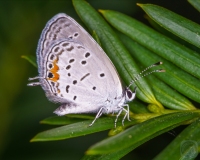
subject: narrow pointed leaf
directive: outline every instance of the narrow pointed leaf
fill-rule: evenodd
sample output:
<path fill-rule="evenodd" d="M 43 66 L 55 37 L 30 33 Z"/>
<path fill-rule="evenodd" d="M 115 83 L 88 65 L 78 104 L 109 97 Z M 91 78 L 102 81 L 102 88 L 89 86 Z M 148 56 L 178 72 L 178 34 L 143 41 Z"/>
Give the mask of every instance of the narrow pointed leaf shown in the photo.
<path fill-rule="evenodd" d="M 122 150 L 115 152 L 110 153 L 101 155 L 86 155 L 80 160 L 95 160 L 93 159 L 98 160 L 118 160 L 125 156 L 127 154 L 133 150 L 131 149 L 133 148 L 129 147 L 127 148 L 126 148 Z"/>
<path fill-rule="evenodd" d="M 30 56 L 28 56 L 24 55 L 20 57 L 23 58 L 30 62 L 34 67 L 37 67 L 36 60 L 37 59 L 33 56 L 28 55 Z"/>
<path fill-rule="evenodd" d="M 156 5 L 148 4 L 138 4 L 146 13 L 146 14 L 161 26 L 179 37 L 192 44 L 200 48 L 200 25 L 179 15 L 162 7 Z"/>
<path fill-rule="evenodd" d="M 101 10 L 102 15 L 105 17 L 108 22 L 118 30 L 131 38 L 135 41 L 144 46 L 150 50 L 173 63 L 189 73 L 199 78 L 200 78 L 200 55 L 186 47 L 163 35 L 159 33 L 138 21 L 128 16 L 118 12 L 107 10 L 105 11 Z"/>
<path fill-rule="evenodd" d="M 196 53 L 200 53 L 200 48 L 197 47 L 190 43 L 189 43 L 183 39 L 182 39 L 171 32 L 167 30 L 161 26 L 152 19 L 147 15 L 145 17 L 151 25 L 152 27 L 153 25 L 153 28 L 162 34 L 170 38 L 186 47 L 192 50 L 198 52 Z"/>
<path fill-rule="evenodd" d="M 153 90 L 156 97 L 164 106 L 171 109 L 182 110 L 192 110 L 196 109 L 190 101 L 185 97 L 181 94 L 170 87 L 160 80 L 154 76 L 153 75 L 148 77 L 149 80 L 152 85 Z"/>
<path fill-rule="evenodd" d="M 84 120 L 82 119 L 94 119 L 94 116 L 80 115 L 80 114 L 76 116 L 72 115 L 71 118 L 69 115 L 65 116 L 59 116 L 49 117 L 41 121 L 39 122 L 43 124 L 56 125 L 63 125 L 79 122 Z"/>
<path fill-rule="evenodd" d="M 199 132 L 200 134 L 200 119 L 198 119 L 190 125 L 177 136 L 165 149 L 154 158 L 154 160 L 160 160 L 177 159 L 192 159 L 197 157 L 199 151 L 200 139 Z"/>
<path fill-rule="evenodd" d="M 107 118 L 101 118 L 97 120 L 96 120 L 95 124 L 90 127 L 89 128 L 89 124 L 91 124 L 92 120 L 87 120 L 64 126 L 55 128 L 37 134 L 31 141 L 31 142 L 46 141 L 50 141 L 61 140 L 85 135 L 94 133 L 110 129 L 114 127 L 114 123 L 115 117 L 111 118 L 109 117 L 105 117 Z M 125 121 L 125 126 L 132 125 L 138 123 L 134 120 L 130 121 Z M 120 117 L 117 123 L 117 126 L 121 126 L 122 119 Z"/>
<path fill-rule="evenodd" d="M 130 111 L 131 111 L 135 113 L 150 113 L 149 110 L 148 110 L 146 105 L 142 103 L 140 103 L 142 102 L 138 100 L 134 100 L 130 103 L 129 104 Z"/>
<path fill-rule="evenodd" d="M 200 113 L 196 111 L 182 111 L 184 112 L 180 112 L 169 114 L 163 115 L 149 120 L 134 126 L 121 133 L 117 135 L 104 140 L 92 146 L 87 152 L 87 154 L 107 154 L 112 152 L 116 152 L 131 147 L 129 148 L 133 149 L 147 141 L 161 134 L 178 126 L 182 124 L 183 122 L 196 118 L 200 116 Z"/>
<path fill-rule="evenodd" d="M 50 117 L 45 119 L 39 122 L 42 124 L 57 125 L 64 125 L 73 123 L 78 122 L 83 120 L 81 119 L 75 119 L 64 116 L 58 116 L 60 117 L 53 116 L 55 117 Z"/>
<path fill-rule="evenodd" d="M 188 0 L 189 3 L 200 12 L 200 1 L 198 0 Z"/>

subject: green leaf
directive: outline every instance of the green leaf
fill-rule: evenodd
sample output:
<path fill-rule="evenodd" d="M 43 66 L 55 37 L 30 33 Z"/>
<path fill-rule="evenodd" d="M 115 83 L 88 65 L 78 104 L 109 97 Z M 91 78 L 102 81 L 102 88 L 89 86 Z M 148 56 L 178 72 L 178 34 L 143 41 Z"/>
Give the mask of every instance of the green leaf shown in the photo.
<path fill-rule="evenodd" d="M 187 99 L 177 92 L 171 89 L 170 87 L 163 83 L 164 82 L 188 97 L 198 102 L 200 102 L 200 85 L 199 80 L 182 70 L 171 63 L 160 57 L 142 46 L 132 40 L 126 36 L 122 34 L 118 34 L 134 58 L 142 64 L 148 66 L 148 64 L 150 64 L 155 61 L 162 61 L 163 63 L 162 68 L 166 70 L 166 72 L 162 74 L 155 74 L 156 76 L 160 78 L 163 82 L 162 83 L 159 79 L 155 79 L 153 75 L 147 77 L 150 81 L 152 83 L 152 87 L 154 91 L 156 98 L 163 103 L 163 105 L 169 107 L 167 108 L 175 109 L 179 109 L 183 110 L 188 109 L 195 109 L 195 108 L 188 99 Z M 144 61 L 145 57 L 148 60 Z"/>
<path fill-rule="evenodd" d="M 156 5 L 148 4 L 138 4 L 146 13 L 146 14 L 161 26 L 167 30 L 171 32 L 179 37 L 192 44 L 200 48 L 200 26 L 197 24 L 177 14 L 162 7 Z"/>
<path fill-rule="evenodd" d="M 146 26 L 140 22 L 130 17 L 118 12 L 105 10 L 107 11 L 105 11 L 101 10 L 102 15 L 105 17 L 108 22 L 118 30 L 131 38 L 135 41 L 144 46 L 150 50 L 173 63 L 189 73 L 199 78 L 200 78 L 200 55 L 195 52 L 194 51 L 189 49 L 167 37 Z M 144 61 L 147 59 L 146 57 Z"/>
<path fill-rule="evenodd" d="M 200 1 L 198 0 L 188 0 L 189 3 L 200 12 Z"/>
<path fill-rule="evenodd" d="M 107 118 L 101 118 L 97 120 L 96 120 L 95 124 L 90 127 L 89 128 L 89 124 L 91 124 L 92 120 L 87 120 L 64 126 L 48 130 L 37 134 L 31 141 L 31 142 L 42 141 L 48 141 L 61 140 L 85 135 L 94 133 L 110 129 L 114 127 L 114 122 L 115 118 L 105 117 Z M 135 124 L 138 122 L 135 120 L 131 120 L 133 121 L 125 121 L 125 127 L 131 125 Z M 119 117 L 117 124 L 117 126 L 121 126 L 122 119 L 120 118 Z"/>
<path fill-rule="evenodd" d="M 107 154 L 113 152 L 115 152 L 126 149 L 130 151 L 139 146 L 145 142 L 157 136 L 174 128 L 182 124 L 186 121 L 199 117 L 200 115 L 199 111 L 182 111 L 184 112 L 180 112 L 163 115 L 149 120 L 134 126 L 121 133 L 117 135 L 104 140 L 92 146 L 87 152 L 87 154 L 94 154 L 92 155 L 101 154 Z M 123 153 L 124 155 L 128 153 Z"/>
<path fill-rule="evenodd" d="M 132 148 L 127 148 L 116 152 L 108 153 L 110 154 L 96 155 L 86 155 L 80 160 L 118 160 L 120 159 L 132 150 Z"/>
<path fill-rule="evenodd" d="M 119 39 L 116 34 L 112 29 L 100 15 L 99 13 L 86 2 L 81 0 L 73 0 L 73 4 L 77 13 L 82 20 L 84 22 L 91 32 L 94 31 L 98 36 L 101 42 L 102 46 L 103 47 L 110 58 L 115 65 L 120 74 L 127 84 L 131 83 L 130 82 L 139 72 L 138 66 L 136 64 L 133 60 L 128 52 Z M 146 102 L 155 104 L 162 107 L 162 105 L 156 100 L 150 87 L 147 82 L 143 79 L 141 81 L 137 82 L 138 89 L 139 87 L 137 96 L 141 99 Z M 133 85 L 132 88 L 133 90 Z"/>
<path fill-rule="evenodd" d="M 175 138 L 165 149 L 154 158 L 154 160 L 160 160 L 179 159 L 191 159 L 196 158 L 196 157 L 198 154 L 200 142 L 200 135 L 199 137 L 200 129 L 200 119 L 198 119 L 190 125 Z"/>
<path fill-rule="evenodd" d="M 34 67 L 37 67 L 36 60 L 35 56 L 30 56 L 32 55 L 26 56 L 27 55 L 22 55 L 21 58 L 23 58 L 30 62 Z"/>
<path fill-rule="evenodd" d="M 101 43 L 101 42 L 98 36 L 94 30 L 92 33 L 92 36 L 99 45 L 102 46 Z"/>
<path fill-rule="evenodd" d="M 108 160 L 105 156 L 99 155 L 86 155 L 80 160 Z"/>
<path fill-rule="evenodd" d="M 149 113 L 149 109 L 148 111 L 147 106 L 140 101 L 136 99 L 133 100 L 133 101 L 129 103 L 130 112 L 131 111 L 135 113 Z"/>
<path fill-rule="evenodd" d="M 192 50 L 198 52 L 196 53 L 200 52 L 200 48 L 197 47 L 192 44 L 187 42 L 183 39 L 182 39 L 171 32 L 167 30 L 161 26 L 152 19 L 147 15 L 145 17 L 151 25 L 156 30 L 169 38 L 173 39 L 174 41 L 178 42 L 184 46 L 191 49 Z"/>
<path fill-rule="evenodd" d="M 71 115 L 63 116 L 59 116 L 49 117 L 39 122 L 42 124 L 57 125 L 63 125 L 79 122 L 84 120 L 82 119 L 94 119 L 94 117 L 93 116 L 89 116 L 80 114 L 78 115 L 74 116 L 76 115 L 69 116 Z"/>
<path fill-rule="evenodd" d="M 157 99 L 166 107 L 170 109 L 181 110 L 192 110 L 196 109 L 192 103 L 185 97 L 181 94 L 170 87 L 154 76 L 152 75 L 148 77 L 147 77 L 150 81 L 151 85 L 152 83 L 152 88 Z"/>
<path fill-rule="evenodd" d="M 61 116 L 57 117 L 59 116 L 55 116 L 53 117 L 49 117 L 39 122 L 42 124 L 57 125 L 64 125 L 73 123 L 78 122 L 81 120 L 69 118 L 65 116 Z"/>

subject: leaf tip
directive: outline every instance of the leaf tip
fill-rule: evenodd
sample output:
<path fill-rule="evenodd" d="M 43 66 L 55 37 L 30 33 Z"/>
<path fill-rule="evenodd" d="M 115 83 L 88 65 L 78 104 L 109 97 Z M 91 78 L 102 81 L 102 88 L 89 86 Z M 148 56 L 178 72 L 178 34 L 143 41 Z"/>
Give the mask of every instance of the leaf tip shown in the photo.
<path fill-rule="evenodd" d="M 29 141 L 31 142 L 35 142 L 34 138 L 33 138 Z"/>
<path fill-rule="evenodd" d="M 90 150 L 92 149 L 88 150 L 86 152 L 85 151 L 86 155 L 94 155 L 98 153 L 94 151 L 96 150 Z"/>
<path fill-rule="evenodd" d="M 36 61 L 35 57 L 31 56 L 23 55 L 21 55 L 21 59 L 22 58 L 26 60 L 31 63 L 34 67 L 38 67 L 37 66 L 35 62 Z"/>
<path fill-rule="evenodd" d="M 136 4 L 137 6 L 142 7 L 143 4 L 137 3 Z"/>
<path fill-rule="evenodd" d="M 104 14 L 105 12 L 105 10 L 99 9 L 98 8 L 98 12 L 101 12 L 99 13 Z"/>

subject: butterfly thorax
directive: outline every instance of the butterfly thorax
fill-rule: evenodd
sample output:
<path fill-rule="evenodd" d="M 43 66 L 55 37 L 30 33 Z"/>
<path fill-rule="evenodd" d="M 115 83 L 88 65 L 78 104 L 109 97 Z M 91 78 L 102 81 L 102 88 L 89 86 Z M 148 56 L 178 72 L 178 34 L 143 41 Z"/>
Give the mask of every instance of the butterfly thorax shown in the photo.
<path fill-rule="evenodd" d="M 125 102 L 125 98 L 120 96 L 120 97 L 112 99 L 107 98 L 109 99 L 107 99 L 102 107 L 104 108 L 103 111 L 104 114 L 115 113 L 117 113 L 120 109 L 121 107 L 119 106 L 122 106 Z"/>

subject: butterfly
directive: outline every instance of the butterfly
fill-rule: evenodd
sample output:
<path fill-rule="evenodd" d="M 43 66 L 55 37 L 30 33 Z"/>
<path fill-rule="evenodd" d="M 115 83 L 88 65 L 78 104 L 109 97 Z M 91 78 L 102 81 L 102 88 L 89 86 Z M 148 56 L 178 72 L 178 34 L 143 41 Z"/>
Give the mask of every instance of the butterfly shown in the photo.
<path fill-rule="evenodd" d="M 122 121 L 122 125 L 127 117 L 129 121 L 129 106 L 127 103 L 133 100 L 136 95 L 136 86 L 133 92 L 127 87 L 123 87 L 119 76 L 113 64 L 98 43 L 73 19 L 69 16 L 63 13 L 59 13 L 49 20 L 42 32 L 37 49 L 37 60 L 39 76 L 33 78 L 29 78 L 29 80 L 34 80 L 38 78 L 39 82 L 33 82 L 28 84 L 28 86 L 35 86 L 40 85 L 45 92 L 48 99 L 53 102 L 59 103 L 62 105 L 53 112 L 60 116 L 68 114 L 97 113 L 90 126 L 103 114 L 116 113 L 115 126 L 119 115 L 123 112 L 125 113 Z"/>

